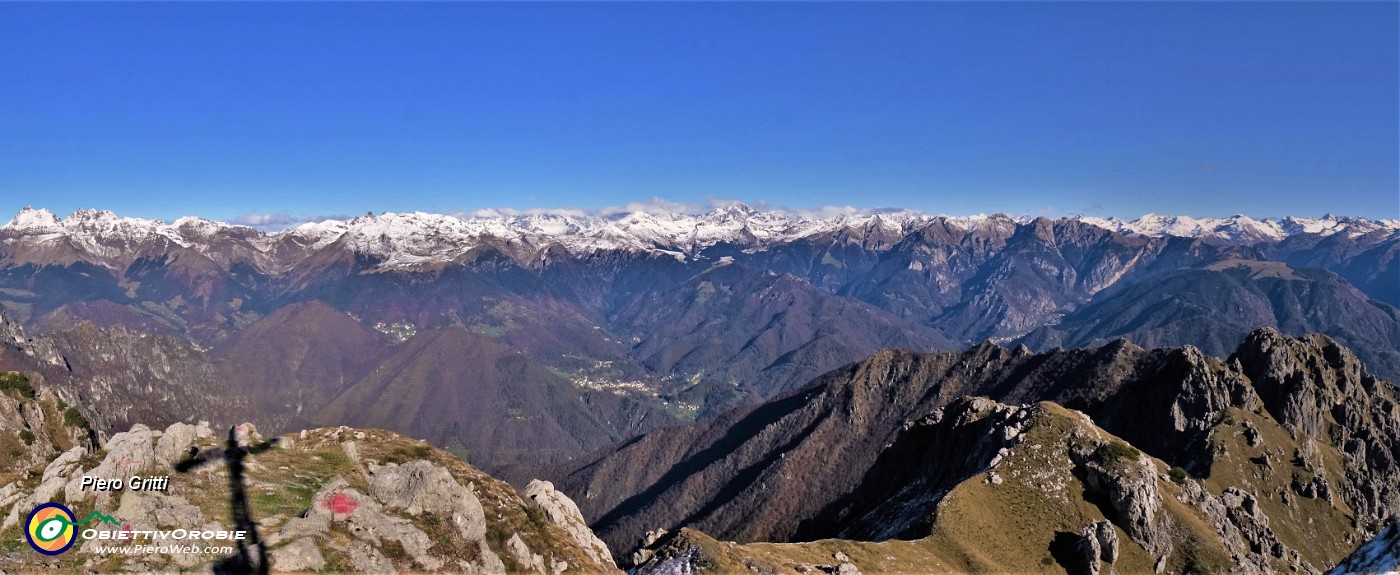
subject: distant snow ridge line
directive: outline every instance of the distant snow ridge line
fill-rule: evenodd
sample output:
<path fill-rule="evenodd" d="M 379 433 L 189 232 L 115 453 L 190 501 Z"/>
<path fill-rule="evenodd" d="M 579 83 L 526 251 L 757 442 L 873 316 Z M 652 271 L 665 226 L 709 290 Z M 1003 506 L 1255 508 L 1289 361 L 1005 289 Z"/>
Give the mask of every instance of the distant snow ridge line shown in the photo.
<path fill-rule="evenodd" d="M 424 213 L 393 213 L 301 224 L 283 232 L 263 233 L 249 227 L 186 216 L 168 224 L 162 221 L 123 217 L 109 211 L 80 210 L 62 219 L 45 209 L 23 208 L 1 231 L 39 242 L 67 238 L 97 256 L 122 249 L 124 243 L 163 238 L 184 248 L 205 248 L 228 236 L 236 236 L 256 250 L 268 253 L 289 240 L 307 249 L 320 249 L 339 242 L 353 251 L 384 258 L 388 264 L 412 264 L 448 260 L 488 241 L 502 241 L 535 248 L 557 243 L 575 255 L 615 249 L 667 253 L 681 259 L 724 241 L 756 249 L 821 234 L 849 230 L 905 235 L 938 219 L 965 230 L 1027 223 L 1035 218 L 1004 215 L 931 216 L 915 211 L 851 211 L 832 217 L 805 217 L 796 211 L 758 210 L 742 204 L 729 204 L 701 214 L 633 212 L 599 216 L 569 213 L 460 216 Z M 1223 218 L 1198 218 L 1150 214 L 1132 221 L 1078 215 L 1069 218 L 1124 234 L 1150 237 L 1181 236 L 1245 244 L 1280 240 L 1299 233 L 1360 235 L 1379 231 L 1400 232 L 1400 220 L 1327 216 L 1316 218 L 1255 219 L 1240 215 Z"/>
<path fill-rule="evenodd" d="M 1386 230 L 1393 231 L 1400 230 L 1400 220 L 1372 220 L 1354 217 L 1340 217 L 1329 214 L 1319 218 L 1286 217 L 1279 220 L 1266 219 L 1258 220 L 1240 214 L 1224 218 L 1201 218 L 1148 214 L 1137 219 L 1126 221 L 1116 218 L 1104 218 L 1077 216 L 1078 220 L 1124 234 L 1152 237 L 1171 236 L 1199 238 L 1206 237 L 1247 243 L 1261 241 L 1278 241 L 1293 235 L 1306 233 L 1327 236 L 1339 233 L 1358 235 Z"/>

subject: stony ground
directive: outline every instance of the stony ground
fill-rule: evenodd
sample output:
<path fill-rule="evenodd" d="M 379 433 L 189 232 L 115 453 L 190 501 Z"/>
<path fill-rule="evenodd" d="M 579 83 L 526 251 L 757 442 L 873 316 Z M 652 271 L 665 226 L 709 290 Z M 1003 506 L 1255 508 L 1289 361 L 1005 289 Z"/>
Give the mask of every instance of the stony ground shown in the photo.
<path fill-rule="evenodd" d="M 533 482 L 521 493 L 456 458 L 420 442 L 383 431 L 327 428 L 264 439 L 249 424 L 221 434 L 204 425 L 175 424 L 160 432 L 138 425 L 111 438 L 100 452 L 75 446 L 44 464 L 0 474 L 0 571 L 113 572 L 203 571 L 245 563 L 277 572 L 352 572 L 587 573 L 616 572 L 607 548 L 588 530 L 575 505 L 546 482 Z M 31 508 L 49 500 L 66 504 L 80 520 L 95 510 L 116 518 L 114 524 L 95 522 L 82 527 L 111 532 L 174 529 L 233 530 L 252 526 L 257 538 L 227 554 L 183 553 L 122 554 L 98 553 L 99 539 L 79 540 L 72 550 L 55 557 L 43 557 L 25 544 L 20 528 Z M 126 480 L 133 475 L 171 477 L 166 492 L 95 492 L 81 487 L 82 476 Z"/>

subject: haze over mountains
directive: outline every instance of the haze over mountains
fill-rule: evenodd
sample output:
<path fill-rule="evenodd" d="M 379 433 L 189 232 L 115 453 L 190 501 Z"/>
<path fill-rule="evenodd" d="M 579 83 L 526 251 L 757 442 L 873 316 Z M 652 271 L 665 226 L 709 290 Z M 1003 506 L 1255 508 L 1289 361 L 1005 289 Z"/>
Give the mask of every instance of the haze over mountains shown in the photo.
<path fill-rule="evenodd" d="M 490 470 L 555 463 L 658 426 L 711 416 L 801 388 L 817 376 L 886 348 L 947 351 L 985 340 L 1028 345 L 1033 351 L 1094 345 L 1121 337 L 1147 347 L 1192 345 L 1209 355 L 1225 356 L 1256 327 L 1273 327 L 1290 334 L 1323 333 L 1350 347 L 1375 372 L 1390 379 L 1400 372 L 1400 267 L 1400 221 L 1334 217 L 1269 220 L 1148 216 L 1132 221 L 1092 218 L 943 217 L 896 211 L 815 217 L 732 204 L 701 214 L 660 213 L 489 215 L 386 214 L 305 224 L 277 234 L 189 217 L 168 224 L 88 210 L 61 219 L 43 210 L 24 209 L 0 231 L 0 313 L 45 353 L 3 360 L 81 383 L 88 405 L 106 406 L 93 422 L 108 432 L 138 421 L 157 426 L 188 417 L 187 406 L 256 422 L 274 432 L 324 424 L 382 427 L 429 439 Z M 165 403 L 142 406 L 134 387 L 164 393 Z"/>

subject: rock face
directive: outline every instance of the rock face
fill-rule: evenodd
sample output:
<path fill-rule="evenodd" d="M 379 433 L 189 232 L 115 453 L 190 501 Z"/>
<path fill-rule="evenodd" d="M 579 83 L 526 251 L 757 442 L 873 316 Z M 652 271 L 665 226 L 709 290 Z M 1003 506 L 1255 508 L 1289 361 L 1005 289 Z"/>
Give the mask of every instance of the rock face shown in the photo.
<path fill-rule="evenodd" d="M 398 509 L 415 516 L 428 512 L 449 518 L 462 538 L 476 545 L 480 558 L 475 567 L 488 572 L 503 572 L 504 566 L 496 555 L 485 543 L 486 519 L 481 503 L 472 489 L 460 485 L 447 470 L 426 461 L 416 461 L 406 464 L 372 472 L 369 492 L 389 509 Z M 418 561 L 432 570 L 440 565 Z M 517 534 L 509 541 L 520 542 Z"/>
<path fill-rule="evenodd" d="M 41 384 L 24 374 L 12 372 L 0 372 L 0 474 L 47 461 L 62 452 L 75 447 L 90 448 L 96 444 L 97 437 L 81 414 L 61 399 L 54 390 Z"/>
<path fill-rule="evenodd" d="M 319 549 L 311 539 L 299 539 L 272 552 L 270 556 L 271 566 L 275 570 L 284 572 L 301 571 L 319 571 L 325 567 L 325 561 Z"/>
<path fill-rule="evenodd" d="M 1086 486 L 1105 500 L 1112 511 L 1114 521 L 1124 529 L 1132 539 L 1155 556 L 1163 556 L 1171 551 L 1170 524 L 1163 511 L 1164 504 L 1157 486 L 1157 473 L 1154 465 L 1133 448 L 1124 446 L 1130 453 L 1113 455 L 1114 444 L 1110 443 L 1085 456 L 1081 464 L 1084 471 Z M 1099 547 L 1095 531 L 1095 549 Z"/>
<path fill-rule="evenodd" d="M 535 480 L 529 483 L 522 493 L 527 500 L 543 511 L 550 521 L 564 529 L 595 561 L 601 564 L 610 564 L 614 562 L 608 547 L 589 528 L 583 516 L 574 502 L 554 488 L 553 484 L 547 481 Z"/>
<path fill-rule="evenodd" d="M 98 539 L 84 539 L 74 552 L 59 556 L 53 568 L 94 571 L 128 570 L 187 571 L 240 565 L 257 570 L 263 561 L 274 571 L 394 572 L 539 573 L 617 573 L 608 555 L 584 524 L 573 502 L 545 484 L 536 485 L 527 500 L 509 486 L 426 444 L 380 431 L 329 427 L 265 441 L 250 424 L 235 427 L 220 442 L 206 425 L 176 424 L 160 432 L 141 425 L 115 435 L 99 451 L 75 447 L 0 489 L 0 508 L 8 507 L 1 533 L 18 538 L 19 521 L 37 504 L 61 499 L 81 517 L 96 510 L 112 518 L 87 526 L 100 532 L 128 530 L 145 531 L 182 529 L 205 531 L 247 529 L 256 535 L 239 546 L 245 553 L 222 557 L 190 553 L 131 555 L 98 553 L 105 543 Z M 79 487 L 81 476 L 127 479 L 134 475 L 171 477 L 167 491 L 94 491 Z M 0 554 L 0 571 L 27 570 L 25 554 Z"/>
<path fill-rule="evenodd" d="M 22 325 L 13 319 L 7 317 L 4 307 L 0 305 L 0 347 L 7 347 L 20 352 L 38 362 L 49 366 L 67 369 L 68 363 L 56 346 L 49 339 L 28 337 Z"/>
<path fill-rule="evenodd" d="M 1300 456 L 1305 474 L 1297 491 L 1306 497 L 1330 499 L 1330 484 L 1336 484 L 1345 503 L 1355 508 L 1366 529 L 1379 529 L 1384 518 L 1400 515 L 1400 440 L 1400 408 L 1394 385 L 1372 376 L 1350 351 L 1323 335 L 1291 339 L 1269 329 L 1252 333 L 1233 357 L 1240 362 L 1242 372 L 1249 378 L 1265 407 L 1286 429 L 1303 438 Z M 1328 444 L 1342 452 L 1347 472 L 1329 481 L 1322 471 L 1323 462 L 1315 446 Z"/>
<path fill-rule="evenodd" d="M 1102 562 L 1111 563 L 1116 562 L 1119 554 L 1119 542 L 1112 523 L 1105 520 L 1095 522 L 1082 533 L 1086 537 L 1092 535 L 1097 542 L 1100 550 L 1099 558 Z"/>

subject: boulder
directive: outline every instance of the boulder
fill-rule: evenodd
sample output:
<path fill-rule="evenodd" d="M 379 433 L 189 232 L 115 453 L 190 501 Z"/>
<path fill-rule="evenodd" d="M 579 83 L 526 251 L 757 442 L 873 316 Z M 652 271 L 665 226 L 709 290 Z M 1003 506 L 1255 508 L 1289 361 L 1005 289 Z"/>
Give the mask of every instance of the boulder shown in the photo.
<path fill-rule="evenodd" d="M 157 441 L 155 449 L 157 461 L 165 465 L 173 467 L 181 461 L 189 456 L 199 435 L 198 429 L 194 426 L 178 422 L 168 427 Z"/>
<path fill-rule="evenodd" d="M 528 569 L 535 572 L 541 573 L 545 573 L 544 556 L 532 552 L 520 537 L 518 533 L 514 533 L 506 543 L 506 549 L 515 560 L 520 563 Z"/>
<path fill-rule="evenodd" d="M 273 569 L 279 572 L 300 571 L 319 571 L 325 567 L 325 560 L 315 542 L 309 538 L 301 538 L 270 552 L 271 565 Z"/>

